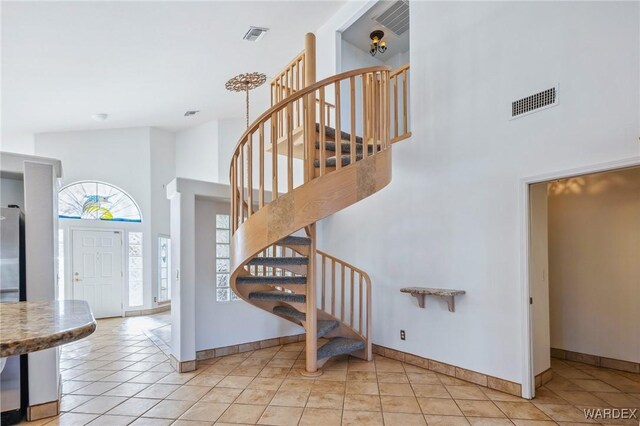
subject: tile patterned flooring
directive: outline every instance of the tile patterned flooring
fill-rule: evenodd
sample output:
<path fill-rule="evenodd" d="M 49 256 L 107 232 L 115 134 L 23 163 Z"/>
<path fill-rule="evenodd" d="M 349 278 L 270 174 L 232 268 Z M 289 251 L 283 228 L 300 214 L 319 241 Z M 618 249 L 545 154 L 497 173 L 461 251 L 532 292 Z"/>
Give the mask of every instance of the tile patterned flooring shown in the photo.
<path fill-rule="evenodd" d="M 554 379 L 541 389 L 533 402 L 525 400 L 406 364 L 378 356 L 370 363 L 345 356 L 328 363 L 322 376 L 316 379 L 305 379 L 299 374 L 304 365 L 303 343 L 296 343 L 199 362 L 197 371 L 180 374 L 173 372 L 166 355 L 150 330 L 164 328 L 165 335 L 168 315 L 100 320 L 97 331 L 88 338 L 64 347 L 61 361 L 63 385 L 62 414 L 57 417 L 23 424 L 30 425 L 175 425 L 188 426 L 238 424 L 331 426 L 336 425 L 511 425 L 523 426 L 599 424 L 585 419 L 582 409 L 601 407 L 640 408 L 640 375 L 598 368 L 583 364 L 553 360 Z M 638 420 L 607 423 L 638 425 Z"/>

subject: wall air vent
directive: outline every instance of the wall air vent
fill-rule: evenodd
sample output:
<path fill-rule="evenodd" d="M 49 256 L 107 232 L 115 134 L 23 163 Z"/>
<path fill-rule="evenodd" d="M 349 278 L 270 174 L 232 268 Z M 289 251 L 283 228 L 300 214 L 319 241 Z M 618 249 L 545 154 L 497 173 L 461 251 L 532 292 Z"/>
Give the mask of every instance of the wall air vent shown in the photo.
<path fill-rule="evenodd" d="M 385 11 L 374 19 L 375 21 L 399 36 L 406 32 L 409 28 L 409 15 L 410 9 L 408 0 L 399 0 L 394 3 Z"/>
<path fill-rule="evenodd" d="M 515 118 L 547 108 L 557 105 L 558 101 L 557 86 L 512 102 L 511 118 Z"/>
<path fill-rule="evenodd" d="M 184 116 L 187 117 L 195 115 L 201 111 L 195 110 L 189 110 L 184 113 Z"/>
<path fill-rule="evenodd" d="M 245 40 L 253 42 L 256 42 L 262 39 L 268 30 L 268 28 L 255 27 L 251 26 L 250 28 L 245 34 L 243 38 Z"/>

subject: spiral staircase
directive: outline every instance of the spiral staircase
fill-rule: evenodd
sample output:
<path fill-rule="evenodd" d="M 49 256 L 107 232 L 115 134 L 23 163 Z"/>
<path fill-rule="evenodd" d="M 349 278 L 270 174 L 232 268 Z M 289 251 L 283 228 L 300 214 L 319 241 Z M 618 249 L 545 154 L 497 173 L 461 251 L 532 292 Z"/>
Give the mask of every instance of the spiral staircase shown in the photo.
<path fill-rule="evenodd" d="M 388 67 L 371 67 L 350 71 L 315 82 L 315 36 L 307 33 L 304 48 L 271 82 L 272 106 L 248 127 L 234 150 L 230 168 L 231 196 L 231 289 L 244 301 L 306 328 L 306 368 L 302 374 L 312 376 L 321 375 L 321 368 L 332 356 L 347 354 L 371 361 L 371 280 L 364 271 L 317 248 L 316 223 L 384 188 L 391 180 L 391 145 L 410 136 L 408 128 L 408 64 L 392 72 Z"/>

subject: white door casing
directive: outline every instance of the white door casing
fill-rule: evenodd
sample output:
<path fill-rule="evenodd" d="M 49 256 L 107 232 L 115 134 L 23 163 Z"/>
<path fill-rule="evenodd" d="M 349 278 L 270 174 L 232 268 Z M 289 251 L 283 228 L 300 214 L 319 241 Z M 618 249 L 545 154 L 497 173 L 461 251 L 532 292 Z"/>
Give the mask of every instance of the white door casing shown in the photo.
<path fill-rule="evenodd" d="M 122 315 L 124 273 L 123 268 L 123 232 L 116 231 L 72 230 L 72 290 L 74 299 L 87 300 L 96 318 L 114 317 Z"/>

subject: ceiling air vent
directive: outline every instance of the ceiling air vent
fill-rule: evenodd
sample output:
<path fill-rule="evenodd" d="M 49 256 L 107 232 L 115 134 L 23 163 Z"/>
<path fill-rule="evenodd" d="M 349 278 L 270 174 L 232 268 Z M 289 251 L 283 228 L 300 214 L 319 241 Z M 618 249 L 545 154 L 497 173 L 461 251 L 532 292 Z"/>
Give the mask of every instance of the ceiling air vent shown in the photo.
<path fill-rule="evenodd" d="M 201 111 L 195 110 L 189 110 L 184 113 L 184 116 L 187 117 L 195 115 Z"/>
<path fill-rule="evenodd" d="M 399 0 L 394 3 L 384 12 L 382 14 L 375 18 L 375 21 L 382 25 L 397 35 L 400 36 L 409 29 L 409 15 L 410 9 L 408 0 Z"/>
<path fill-rule="evenodd" d="M 553 87 L 548 89 L 524 98 L 512 102 L 512 107 L 511 118 L 515 118 L 550 107 L 557 105 L 558 101 L 557 96 L 557 87 Z"/>
<path fill-rule="evenodd" d="M 245 40 L 253 42 L 256 42 L 263 38 L 266 33 L 268 30 L 268 28 L 255 27 L 251 26 L 250 28 L 245 34 L 243 38 Z"/>

